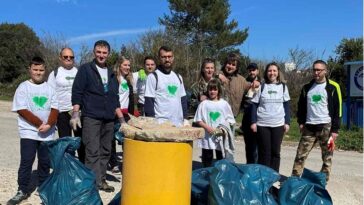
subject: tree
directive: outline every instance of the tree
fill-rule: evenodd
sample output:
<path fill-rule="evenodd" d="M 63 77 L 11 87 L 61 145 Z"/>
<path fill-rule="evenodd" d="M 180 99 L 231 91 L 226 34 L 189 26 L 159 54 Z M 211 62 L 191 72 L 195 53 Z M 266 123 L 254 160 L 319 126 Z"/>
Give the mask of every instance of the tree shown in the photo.
<path fill-rule="evenodd" d="M 171 15 L 169 16 L 165 14 L 163 18 L 159 18 L 159 22 L 166 27 L 166 31 L 174 37 L 176 38 L 185 40 L 187 44 L 191 45 L 198 53 L 200 63 L 203 57 L 209 56 L 217 58 L 222 51 L 231 49 L 243 43 L 246 39 L 248 35 L 248 29 L 239 30 L 237 21 L 231 20 L 229 23 L 227 19 L 230 13 L 230 6 L 227 0 L 169 0 L 169 7 L 171 11 Z"/>
<path fill-rule="evenodd" d="M 21 74 L 25 72 L 25 68 L 27 68 L 29 62 L 34 55 L 40 55 L 41 53 L 40 49 L 41 43 L 39 39 L 36 35 L 33 30 L 26 25 L 22 23 L 18 24 L 14 24 L 2 23 L 0 26 L 0 83 L 6 83 L 11 82 Z"/>
<path fill-rule="evenodd" d="M 293 49 L 289 49 L 289 57 L 292 63 L 294 63 L 296 67 L 296 69 L 305 69 L 311 66 L 315 59 L 314 52 L 311 50 L 306 50 L 302 49 L 297 46 Z"/>

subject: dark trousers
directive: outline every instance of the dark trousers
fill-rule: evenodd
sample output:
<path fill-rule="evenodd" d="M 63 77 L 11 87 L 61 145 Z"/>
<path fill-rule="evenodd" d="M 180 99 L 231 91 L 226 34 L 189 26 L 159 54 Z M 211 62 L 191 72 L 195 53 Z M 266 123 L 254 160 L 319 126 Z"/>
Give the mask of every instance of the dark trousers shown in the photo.
<path fill-rule="evenodd" d="M 280 162 L 280 157 L 281 145 L 283 137 L 284 131 L 284 126 L 274 127 L 265 127 L 257 126 L 258 142 L 258 163 L 269 167 L 273 169 L 278 172 L 279 172 Z"/>
<path fill-rule="evenodd" d="M 202 149 L 202 154 L 201 158 L 202 158 L 203 167 L 210 167 L 212 164 L 213 158 L 213 154 L 214 150 L 210 149 Z M 223 159 L 223 156 L 221 151 L 217 150 L 215 150 L 216 159 L 219 160 Z"/>
<path fill-rule="evenodd" d="M 252 131 L 250 125 L 251 127 L 251 116 L 247 114 L 244 114 L 244 117 L 242 121 L 241 129 L 243 132 L 245 145 L 246 161 L 247 164 L 254 164 L 258 163 L 258 150 L 257 137 L 257 133 L 253 132 Z"/>
<path fill-rule="evenodd" d="M 85 166 L 93 170 L 96 176 L 96 183 L 99 184 L 106 179 L 106 174 L 107 164 L 110 158 L 111 150 L 111 146 L 113 137 L 113 133 L 114 121 L 112 120 L 99 120 L 87 117 L 83 117 L 83 123 L 82 140 L 85 146 Z"/>
<path fill-rule="evenodd" d="M 68 136 L 72 136 L 72 129 L 70 125 L 70 123 L 71 115 L 68 113 L 70 112 L 60 112 L 57 119 L 57 126 L 59 137 L 62 138 Z M 80 147 L 77 151 L 79 160 L 83 163 L 85 162 L 85 149 L 81 139 Z M 82 137 L 82 130 L 81 128 L 77 128 L 77 130 L 73 130 L 74 136 L 77 137 Z"/>
<path fill-rule="evenodd" d="M 20 139 L 20 151 L 21 157 L 20 166 L 18 172 L 18 181 L 19 189 L 25 193 L 30 193 L 31 191 L 29 185 L 30 185 L 32 169 L 36 154 L 37 154 L 38 162 L 37 173 L 38 171 L 38 186 L 40 186 L 46 179 L 49 175 L 50 169 L 50 163 L 48 155 L 48 150 L 46 145 L 41 144 L 41 141 L 34 140 L 30 139 Z"/>

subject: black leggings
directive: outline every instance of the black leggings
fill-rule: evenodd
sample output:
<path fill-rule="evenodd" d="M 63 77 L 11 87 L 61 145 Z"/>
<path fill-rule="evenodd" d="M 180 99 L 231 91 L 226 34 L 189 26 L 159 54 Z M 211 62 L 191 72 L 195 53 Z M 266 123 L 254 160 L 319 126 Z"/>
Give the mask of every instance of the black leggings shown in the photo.
<path fill-rule="evenodd" d="M 284 133 L 284 126 L 274 127 L 267 127 L 257 126 L 258 144 L 258 163 L 269 167 L 275 170 L 275 171 L 279 172 L 280 162 L 280 157 L 281 145 Z"/>
<path fill-rule="evenodd" d="M 203 167 L 210 167 L 212 165 L 213 157 L 213 152 L 214 150 L 210 149 L 202 149 L 202 159 Z M 219 160 L 223 159 L 222 152 L 218 150 L 215 150 L 215 155 L 216 153 L 216 159 Z"/>

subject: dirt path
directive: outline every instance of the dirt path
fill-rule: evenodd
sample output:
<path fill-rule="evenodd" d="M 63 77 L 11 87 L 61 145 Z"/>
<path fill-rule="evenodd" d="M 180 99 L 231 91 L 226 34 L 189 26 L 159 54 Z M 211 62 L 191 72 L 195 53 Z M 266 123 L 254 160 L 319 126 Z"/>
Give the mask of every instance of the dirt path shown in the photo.
<path fill-rule="evenodd" d="M 327 188 L 333 200 L 334 204 L 342 204 L 359 205 L 363 204 L 363 154 L 355 152 L 345 151 L 338 151 L 334 153 L 331 180 L 328 185 Z M 0 204 L 6 204 L 6 201 L 16 193 L 17 187 L 17 172 L 19 164 L 19 140 L 17 128 L 16 114 L 10 112 L 11 102 L 0 101 L 0 142 L 1 146 L 0 153 Z M 296 150 L 295 146 L 282 146 L 281 167 L 280 172 L 284 175 L 289 175 L 291 171 Z M 306 167 L 313 170 L 319 170 L 321 167 L 321 155 L 319 149 L 314 149 L 310 155 L 307 161 Z M 245 163 L 244 142 L 238 141 L 237 146 L 236 161 L 239 163 Z M 115 186 L 116 190 L 120 190 L 121 186 L 121 174 L 109 176 L 114 181 L 108 181 L 111 185 Z M 116 193 L 111 193 L 99 192 L 105 205 L 111 200 Z M 33 193 L 31 197 L 24 204 L 40 204 L 40 198 Z M 193 156 L 193 161 L 200 161 L 200 151 L 195 145 Z"/>

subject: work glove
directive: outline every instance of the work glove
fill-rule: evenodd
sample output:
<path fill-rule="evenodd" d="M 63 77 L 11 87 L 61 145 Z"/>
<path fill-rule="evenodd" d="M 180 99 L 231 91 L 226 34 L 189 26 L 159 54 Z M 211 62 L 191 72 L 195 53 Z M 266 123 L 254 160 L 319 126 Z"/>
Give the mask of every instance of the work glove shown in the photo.
<path fill-rule="evenodd" d="M 78 111 L 73 111 L 72 116 L 70 122 L 70 124 L 73 130 L 77 130 L 77 127 L 82 128 L 81 123 L 80 116 L 80 112 Z"/>

